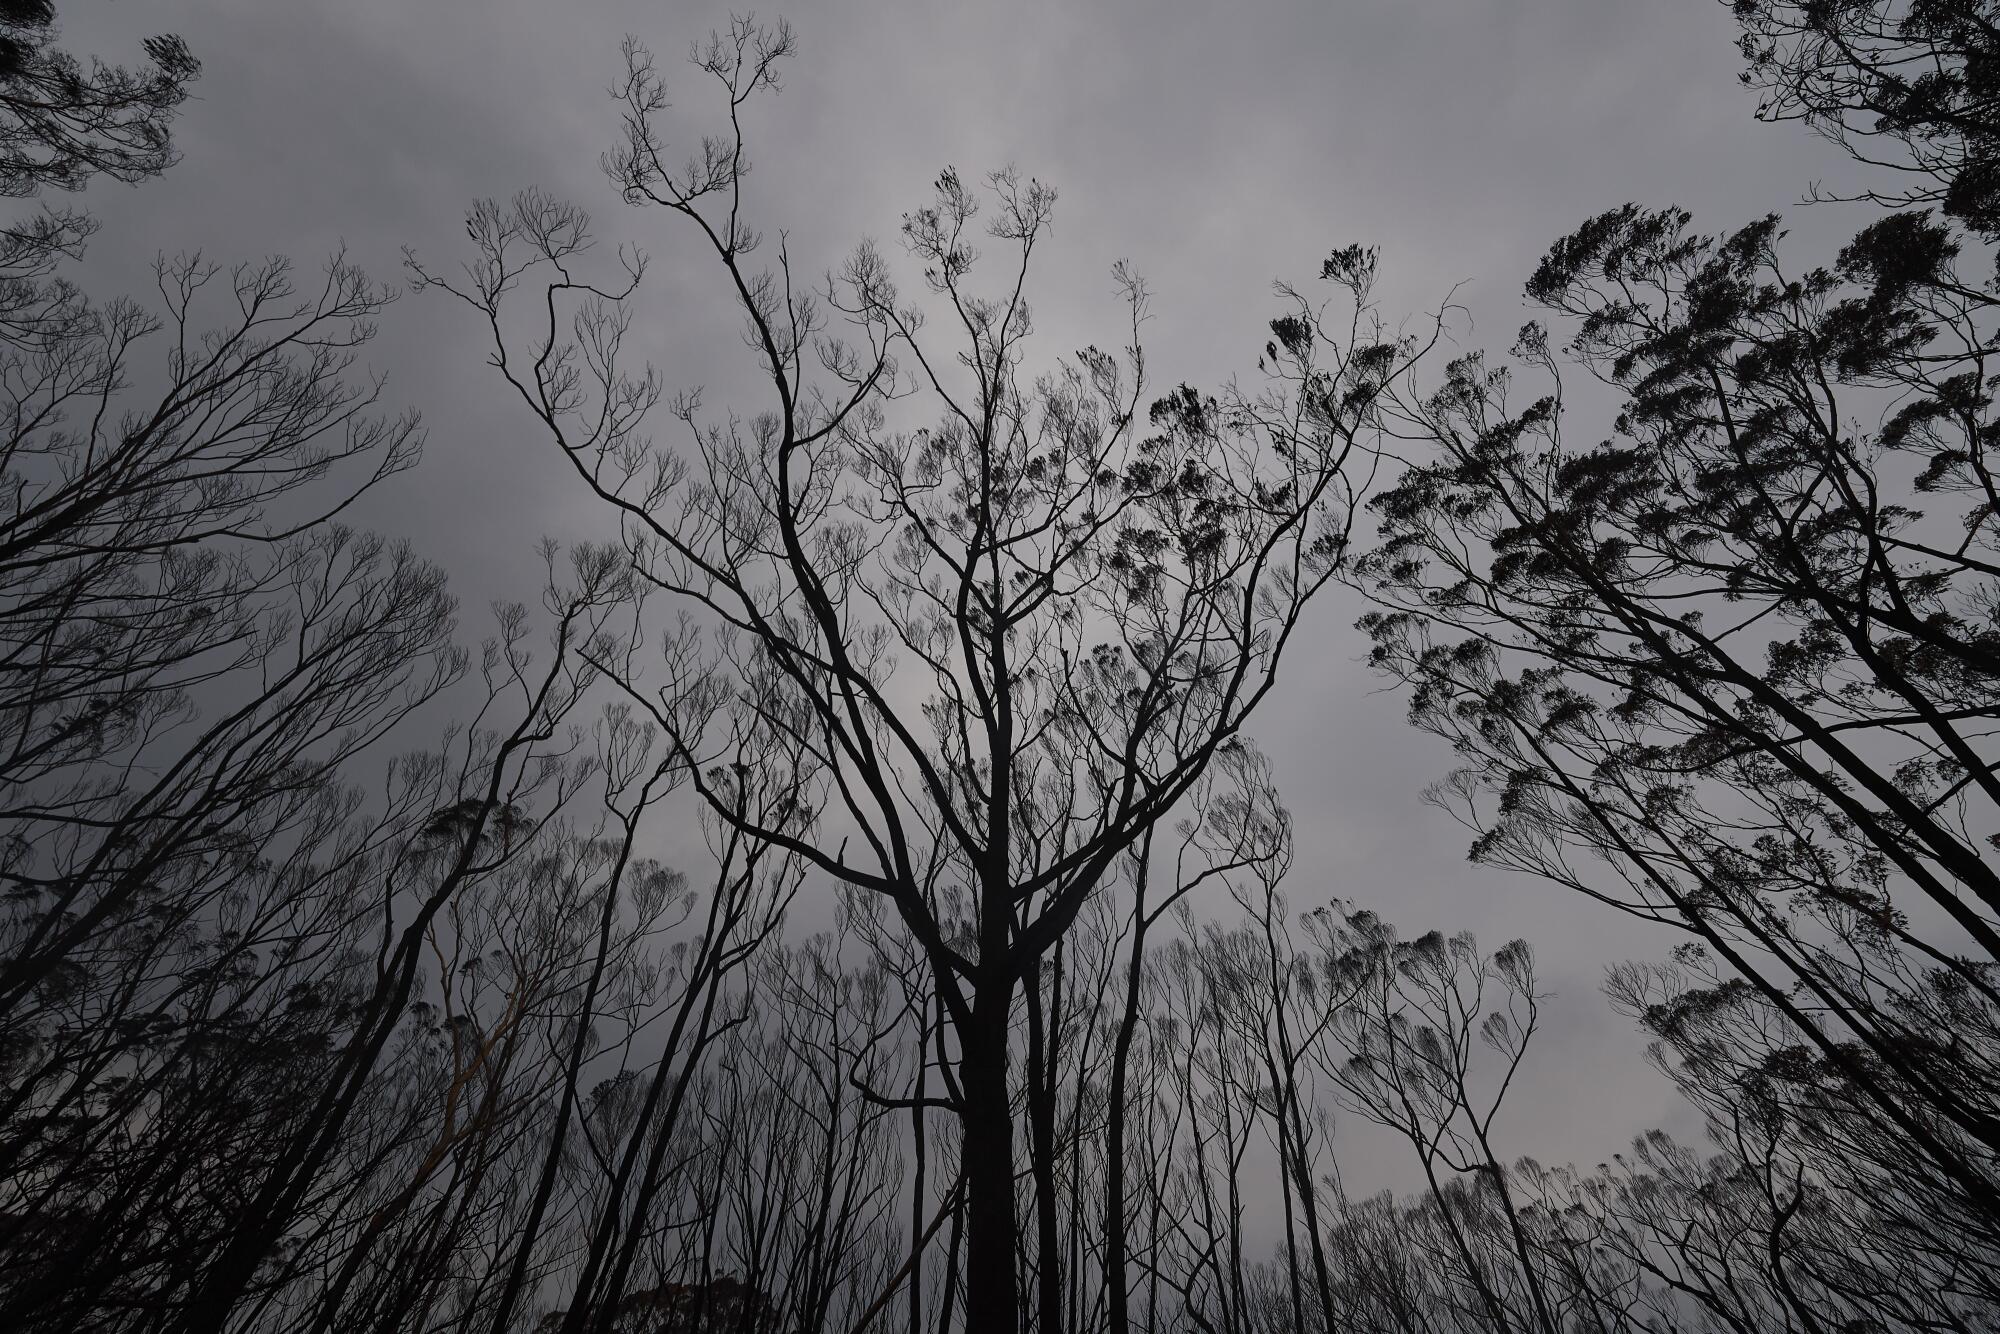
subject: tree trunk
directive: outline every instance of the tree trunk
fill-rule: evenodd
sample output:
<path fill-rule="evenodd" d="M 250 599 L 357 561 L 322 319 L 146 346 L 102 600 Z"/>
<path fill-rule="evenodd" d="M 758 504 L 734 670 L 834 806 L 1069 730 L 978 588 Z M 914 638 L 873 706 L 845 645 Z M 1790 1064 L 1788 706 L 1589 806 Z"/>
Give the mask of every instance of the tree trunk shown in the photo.
<path fill-rule="evenodd" d="M 1039 970 L 1031 970 L 1024 997 L 1028 1008 L 1029 1033 L 1027 1082 L 1029 1093 L 1027 1102 L 1030 1169 L 1034 1186 L 1037 1270 L 1037 1334 L 1058 1334 L 1062 1327 L 1062 1272 L 1058 1223 L 1055 1153 L 1056 1054 L 1054 1050 L 1054 1031 L 1060 1020 L 1060 972 L 1053 974 L 1049 1001 L 1042 1000 Z"/>
<path fill-rule="evenodd" d="M 966 1187 L 965 1265 L 966 1334 L 1018 1334 L 1020 1326 L 1014 1172 L 1014 1136 L 1008 1086 L 1012 979 L 996 968 L 996 976 L 984 979 L 975 993 L 970 1027 L 961 1034 L 962 1148 Z"/>
<path fill-rule="evenodd" d="M 1132 950 L 1127 971 L 1125 995 L 1114 1042 L 1110 1073 L 1107 1129 L 1104 1264 L 1107 1289 L 1107 1314 L 1110 1334 L 1126 1334 L 1130 1328 L 1127 1220 L 1125 1173 L 1127 1098 L 1127 1069 L 1139 1017 L 1141 987 L 1148 920 L 1145 914 L 1145 879 L 1143 868 L 1137 881 Z"/>

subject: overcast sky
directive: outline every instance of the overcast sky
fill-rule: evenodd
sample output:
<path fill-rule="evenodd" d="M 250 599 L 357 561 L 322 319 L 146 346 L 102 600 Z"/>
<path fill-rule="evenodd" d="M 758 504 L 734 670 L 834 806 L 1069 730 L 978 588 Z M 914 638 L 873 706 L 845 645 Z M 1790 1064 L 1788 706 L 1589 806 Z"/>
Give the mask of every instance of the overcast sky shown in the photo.
<path fill-rule="evenodd" d="M 1328 249 L 1354 240 L 1383 247 L 1385 312 L 1419 315 L 1455 285 L 1475 324 L 1460 341 L 1504 349 L 1523 317 L 1519 285 L 1549 243 L 1593 213 L 1629 200 L 1683 204 L 1716 229 L 1779 209 L 1815 259 L 1858 220 L 1796 204 L 1810 182 L 1842 173 L 1836 153 L 1795 126 L 1759 126 L 1737 72 L 1728 7 L 1714 0 L 1323 0 L 1319 3 L 1051 0 L 925 5 L 909 0 L 797 0 L 786 16 L 801 40 L 782 93 L 751 116 L 753 225 L 788 232 L 803 265 L 823 267 L 865 235 L 894 250 L 897 222 L 946 163 L 973 175 L 1010 162 L 1062 191 L 1051 248 L 1033 293 L 1046 356 L 1121 337 L 1110 264 L 1129 257 L 1156 293 L 1148 356 L 1161 387 L 1251 374 L 1278 278 L 1311 279 Z M 609 88 L 625 32 L 653 46 L 672 77 L 688 44 L 729 18 L 725 5 L 625 0 L 156 0 L 68 0 L 59 7 L 70 47 L 129 61 L 144 32 L 180 32 L 205 68 L 176 132 L 185 159 L 161 182 L 93 190 L 88 202 L 106 224 L 89 260 L 93 291 L 144 293 L 151 253 L 199 248 L 222 260 L 284 252 L 309 265 L 339 243 L 378 276 L 395 278 L 404 244 L 441 266 L 463 255 L 462 214 L 470 201 L 537 185 L 590 206 L 606 241 L 641 245 L 654 257 L 638 317 L 645 350 L 672 388 L 706 384 L 718 409 L 743 372 L 738 320 L 714 269 L 669 218 L 622 206 L 596 167 L 617 134 Z M 1377 909 L 1408 931 L 1473 929 L 1490 948 L 1518 935 L 1535 942 L 1555 1001 L 1525 1088 L 1500 1126 L 1510 1149 L 1549 1161 L 1601 1159 L 1651 1123 L 1688 1133 L 1693 1120 L 1643 1062 L 1641 1039 L 1596 991 L 1606 960 L 1663 953 L 1675 940 L 1552 887 L 1463 864 L 1467 833 L 1417 799 L 1450 755 L 1404 725 L 1402 704 L 1367 672 L 1352 599 L 1327 602 L 1257 727 L 1301 828 L 1294 904 L 1340 895 Z M 535 540 L 602 534 L 596 513 L 499 391 L 464 309 L 421 295 L 392 310 L 370 360 L 390 373 L 392 405 L 420 407 L 430 427 L 426 462 L 371 508 L 368 521 L 409 535 L 452 571 L 473 634 L 488 599 L 536 595 Z M 674 79 L 675 113 L 699 128 L 713 103 L 691 75 Z M 1344 1163 L 1352 1186 L 1401 1179 L 1363 1154 Z"/>

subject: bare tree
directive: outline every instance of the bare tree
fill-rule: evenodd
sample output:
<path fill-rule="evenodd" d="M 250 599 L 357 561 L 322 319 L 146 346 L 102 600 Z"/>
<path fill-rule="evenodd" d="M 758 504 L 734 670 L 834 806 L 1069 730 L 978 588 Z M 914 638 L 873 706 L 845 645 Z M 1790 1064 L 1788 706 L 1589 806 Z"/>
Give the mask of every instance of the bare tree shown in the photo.
<path fill-rule="evenodd" d="M 82 214 L 54 213 L 10 231 L 1 262 L 0 385 L 9 423 L 0 442 L 0 658 L 7 666 L 0 716 L 0 1159 L 7 1163 L 0 1303 L 22 1328 L 215 1326 L 282 1291 L 288 1266 L 319 1261 L 328 1217 L 370 1179 L 346 1152 L 382 1110 L 426 951 L 439 946 L 439 915 L 464 887 L 505 869 L 578 778 L 548 744 L 583 679 L 573 640 L 616 592 L 604 566 L 554 594 L 558 647 L 551 664 L 531 666 L 527 613 L 508 609 L 482 661 L 487 707 L 433 752 L 390 762 L 379 794 L 359 788 L 363 758 L 466 671 L 441 573 L 401 545 L 350 531 L 337 521 L 357 496 L 416 461 L 417 421 L 375 414 L 382 382 L 355 375 L 355 360 L 391 295 L 338 255 L 308 284 L 281 260 L 226 269 L 191 255 L 158 263 L 159 311 L 123 299 L 99 306 L 52 272 L 91 230 Z M 54 47 L 49 6 L 29 3 L 0 12 L 0 182 L 17 197 L 102 176 L 138 182 L 172 162 L 166 126 L 197 67 L 176 38 L 149 42 L 151 73 L 80 64 Z M 487 1062 L 457 1049 L 443 1145 Z"/>
<path fill-rule="evenodd" d="M 1901 172 L 1872 200 L 1899 209 L 1865 226 L 1830 267 L 1799 269 L 1784 256 L 1775 216 L 1717 237 L 1696 234 L 1687 213 L 1627 206 L 1594 219 L 1549 250 L 1527 292 L 1571 338 L 1565 349 L 1539 323 L 1524 329 L 1517 360 L 1549 390 L 1525 405 L 1509 398 L 1510 370 L 1464 358 L 1434 395 L 1402 405 L 1420 454 L 1377 504 L 1386 540 L 1361 566 L 1384 611 L 1368 618 L 1380 664 L 1412 685 L 1413 716 L 1460 747 L 1467 766 L 1436 793 L 1481 832 L 1474 856 L 1554 878 L 1635 914 L 1673 923 L 1746 981 L 1982 1216 L 2000 1212 L 2000 1143 L 1983 1043 L 1948 1035 L 1991 1031 L 2000 949 L 2000 883 L 1989 835 L 2000 792 L 1995 752 L 1994 534 L 2000 503 L 1991 472 L 1993 295 L 1959 273 L 1967 241 L 1992 238 L 1991 6 L 1975 3 L 1739 4 L 1750 69 L 1772 115 L 1804 118 L 1867 160 Z M 1623 397 L 1610 441 L 1579 447 L 1570 438 L 1563 377 L 1573 364 Z"/>
<path fill-rule="evenodd" d="M 991 176 L 984 196 L 947 170 L 932 203 L 905 216 L 903 238 L 959 347 L 947 352 L 891 284 L 888 261 L 865 245 L 822 289 L 798 287 L 782 243 L 770 271 L 750 267 L 759 241 L 744 219 L 742 107 L 775 83 L 792 36 L 743 21 L 696 52 L 695 66 L 723 91 L 729 128 L 674 167 L 663 136 L 664 81 L 644 48 L 627 45 L 626 140 L 608 164 L 626 198 L 678 216 L 710 250 L 739 305 L 769 400 L 754 416 L 706 424 L 692 396 L 671 404 L 688 433 L 680 453 L 651 446 L 641 426 L 662 395 L 655 375 L 628 370 L 624 349 L 637 262 L 615 288 L 595 287 L 575 272 L 589 235 L 580 211 L 535 195 L 473 211 L 474 259 L 461 282 L 418 267 L 420 281 L 458 293 L 492 325 L 495 363 L 586 485 L 620 519 L 635 575 L 711 618 L 716 648 L 703 670 L 726 685 L 740 712 L 661 710 L 657 719 L 698 775 L 756 726 L 808 750 L 830 776 L 838 841 L 746 823 L 841 883 L 885 896 L 922 947 L 951 1027 L 966 1174 L 966 1313 L 972 1329 L 1012 1328 L 1017 1317 L 1014 1125 L 1009 1081 L 1014 997 L 1124 854 L 1179 803 L 1267 694 L 1302 612 L 1341 564 L 1351 486 L 1342 471 L 1371 427 L 1376 392 L 1423 349 L 1376 333 L 1365 308 L 1373 261 L 1357 252 L 1328 267 L 1352 298 L 1350 340 L 1334 350 L 1271 349 L 1300 392 L 1283 399 L 1214 401 L 1182 388 L 1142 416 L 1144 285 L 1121 268 L 1129 345 L 1123 358 L 1092 349 L 1035 377 L 1025 369 L 1030 263 L 1047 230 L 1055 192 L 1010 171 Z M 971 288 L 977 215 L 990 204 L 989 234 L 1012 254 L 1010 271 L 991 297 Z M 542 328 L 518 344 L 501 308 L 531 283 Z M 974 917 L 969 941 L 946 936 L 938 904 L 947 889 L 963 893 Z M 724 794 L 695 779 L 725 819 L 740 819 Z M 635 699 L 651 700 L 650 686 L 625 673 Z"/>

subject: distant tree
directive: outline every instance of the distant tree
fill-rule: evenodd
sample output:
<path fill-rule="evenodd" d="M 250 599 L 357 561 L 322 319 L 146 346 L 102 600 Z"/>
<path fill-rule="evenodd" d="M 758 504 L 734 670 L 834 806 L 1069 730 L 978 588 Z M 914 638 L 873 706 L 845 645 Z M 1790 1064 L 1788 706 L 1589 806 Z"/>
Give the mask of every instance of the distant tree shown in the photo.
<path fill-rule="evenodd" d="M 1533 953 L 1524 941 L 1513 941 L 1487 957 L 1470 935 L 1427 934 L 1405 943 L 1373 913 L 1319 909 L 1304 924 L 1316 948 L 1311 972 L 1322 981 L 1329 1014 L 1328 1039 L 1310 1048 L 1340 1104 L 1407 1140 L 1423 1172 L 1429 1197 L 1482 1314 L 1499 1330 L 1522 1329 L 1558 1334 L 1562 1327 L 1522 1219 L 1513 1172 L 1496 1147 L 1494 1124 L 1540 1022 Z M 1483 1247 L 1477 1235 L 1488 1218 L 1501 1225 Z M 1494 1054 L 1482 1061 L 1481 1046 Z"/>
<path fill-rule="evenodd" d="M 805 875 L 801 859 L 743 831 L 753 816 L 771 829 L 794 830 L 809 825 L 814 809 L 800 794 L 812 784 L 808 771 L 788 769 L 776 745 L 732 775 L 721 765 L 706 777 L 712 788 L 731 787 L 737 823 L 702 814 L 715 869 L 713 883 L 701 900 L 688 902 L 689 928 L 673 940 L 668 958 L 654 961 L 653 995 L 639 1022 L 652 1028 L 644 1052 L 622 1052 L 610 1070 L 595 1047 L 602 1003 L 620 990 L 593 968 L 580 1006 L 567 1025 L 568 1060 L 555 1127 L 539 1145 L 532 1202 L 497 1246 L 506 1259 L 493 1306 L 479 1316 L 497 1332 L 510 1328 L 551 1220 L 562 1215 L 551 1203 L 566 1200 L 573 1213 L 563 1238 L 567 1254 L 553 1281 L 570 1299 L 564 1331 L 602 1330 L 621 1295 L 633 1290 L 650 1267 L 665 1276 L 676 1268 L 656 1258 L 679 1228 L 703 1229 L 703 1207 L 720 1207 L 716 1194 L 689 1185 L 689 1145 L 724 1095 L 708 1069 L 729 1031 L 752 1020 L 747 973 L 779 940 L 788 907 Z M 620 843 L 629 848 L 653 799 L 643 788 L 680 781 L 683 758 L 669 751 L 646 756 L 645 781 L 614 795 L 610 805 L 623 824 Z M 594 925 L 600 958 L 629 926 L 615 882 Z M 769 1076 L 774 1083 L 796 1076 L 811 1055 L 799 1053 Z M 694 1203 L 694 1217 L 675 1223 L 660 1217 L 669 1203 Z M 715 1168 L 733 1186 L 741 1162 Z M 746 775 L 769 775 L 768 785 Z"/>
<path fill-rule="evenodd" d="M 1148 949 L 1157 929 L 1198 889 L 1226 886 L 1242 872 L 1259 887 L 1274 886 L 1291 857 L 1291 826 L 1262 755 L 1241 744 L 1224 752 L 1190 797 L 1190 814 L 1175 826 L 1171 864 L 1157 826 L 1133 847 L 1126 866 L 1131 908 L 1124 938 L 1124 983 L 1106 1059 L 1103 1165 L 1103 1265 L 1108 1326 L 1119 1332 L 1133 1327 L 1132 1272 L 1135 1197 L 1148 1195 L 1156 1215 L 1160 1203 L 1157 1180 L 1135 1189 L 1127 1181 L 1132 1168 L 1149 1162 L 1156 1173 L 1163 1155 L 1146 1135 L 1158 1128 L 1147 1078 L 1134 1079 L 1134 1069 L 1152 1043 L 1141 1035 L 1147 1016 Z M 1150 1323 L 1158 1307 L 1157 1293 L 1145 1304 Z"/>
<path fill-rule="evenodd" d="M 699 1284 L 672 1284 L 632 1292 L 622 1297 L 597 1325 L 613 1334 L 741 1334 L 775 1328 L 775 1313 L 768 1299 L 754 1287 L 733 1276 L 727 1275 Z M 569 1319 L 569 1311 L 553 1311 L 536 1326 L 537 1334 L 552 1334 Z"/>

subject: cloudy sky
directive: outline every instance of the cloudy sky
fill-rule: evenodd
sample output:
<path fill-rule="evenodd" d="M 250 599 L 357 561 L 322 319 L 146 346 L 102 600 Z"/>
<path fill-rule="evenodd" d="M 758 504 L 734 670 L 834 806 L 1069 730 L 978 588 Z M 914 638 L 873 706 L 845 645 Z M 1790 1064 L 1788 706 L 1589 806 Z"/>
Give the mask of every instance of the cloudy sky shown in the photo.
<path fill-rule="evenodd" d="M 1121 336 L 1110 264 L 1128 257 L 1156 293 L 1148 356 L 1159 382 L 1210 386 L 1252 372 L 1278 278 L 1310 279 L 1328 249 L 1354 240 L 1383 247 L 1385 312 L 1418 316 L 1453 288 L 1472 316 L 1459 341 L 1504 349 L 1523 317 L 1519 285 L 1548 244 L 1594 212 L 1630 200 L 1681 203 L 1718 229 L 1777 209 L 1816 256 L 1854 224 L 1833 209 L 1796 207 L 1809 183 L 1843 173 L 1836 153 L 1795 126 L 1759 126 L 1737 72 L 1728 7 L 1714 0 L 1025 0 L 927 5 L 911 0 L 796 0 L 787 12 L 801 46 L 781 96 L 753 110 L 752 223 L 787 233 L 802 265 L 824 267 L 864 236 L 893 247 L 898 222 L 947 163 L 973 175 L 1010 162 L 1061 190 L 1052 244 L 1033 293 L 1046 356 Z M 161 182 L 93 190 L 88 202 L 106 224 L 89 260 L 93 291 L 145 293 L 152 252 L 200 249 L 220 260 L 284 253 L 308 264 L 341 243 L 364 267 L 393 278 L 405 244 L 440 266 L 463 254 L 462 216 L 470 201 L 537 185 L 591 207 L 605 242 L 635 244 L 653 256 L 637 329 L 670 387 L 706 385 L 717 408 L 741 380 L 744 352 L 719 274 L 669 218 L 626 209 L 596 167 L 615 137 L 619 38 L 635 33 L 667 67 L 730 12 L 705 0 L 349 0 L 339 5 L 290 0 L 67 0 L 60 8 L 70 47 L 130 60 L 145 32 L 180 32 L 206 67 L 177 131 L 185 159 Z M 1674 941 L 1553 888 L 1463 865 L 1467 834 L 1417 798 L 1450 757 L 1402 724 L 1402 706 L 1365 670 L 1352 600 L 1328 603 L 1259 727 L 1301 828 L 1295 903 L 1339 895 L 1373 906 L 1412 933 L 1432 926 L 1535 941 L 1555 1002 L 1526 1088 L 1501 1126 L 1511 1148 L 1550 1161 L 1600 1159 L 1648 1124 L 1693 1125 L 1596 989 L 1605 960 L 1664 952 Z M 391 374 L 391 403 L 421 408 L 430 428 L 426 462 L 368 513 L 447 565 L 468 608 L 537 592 L 536 539 L 598 533 L 596 514 L 497 390 L 475 328 L 445 299 L 418 295 L 392 310 L 370 360 Z M 698 133 L 714 104 L 692 74 L 674 81 L 675 117 Z M 1368 1150 L 1345 1166 L 1355 1187 L 1396 1179 Z"/>

